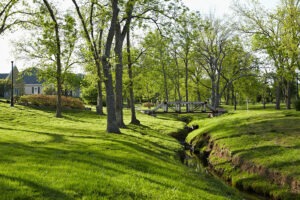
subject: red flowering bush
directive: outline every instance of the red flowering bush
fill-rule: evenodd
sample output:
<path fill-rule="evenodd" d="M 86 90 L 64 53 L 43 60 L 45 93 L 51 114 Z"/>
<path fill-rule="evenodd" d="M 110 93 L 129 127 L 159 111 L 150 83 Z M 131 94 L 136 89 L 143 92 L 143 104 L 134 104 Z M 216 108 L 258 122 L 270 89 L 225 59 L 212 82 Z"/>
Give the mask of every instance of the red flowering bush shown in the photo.
<path fill-rule="evenodd" d="M 19 103 L 23 105 L 29 105 L 41 107 L 56 107 L 56 100 L 57 96 L 53 95 L 27 95 L 20 97 Z M 64 108 L 83 109 L 84 109 L 84 105 L 82 101 L 81 100 L 77 98 L 69 97 L 62 96 L 62 107 Z"/>
<path fill-rule="evenodd" d="M 143 104 L 144 107 L 148 107 L 148 109 L 149 109 L 154 106 L 154 104 L 150 102 L 147 102 Z"/>

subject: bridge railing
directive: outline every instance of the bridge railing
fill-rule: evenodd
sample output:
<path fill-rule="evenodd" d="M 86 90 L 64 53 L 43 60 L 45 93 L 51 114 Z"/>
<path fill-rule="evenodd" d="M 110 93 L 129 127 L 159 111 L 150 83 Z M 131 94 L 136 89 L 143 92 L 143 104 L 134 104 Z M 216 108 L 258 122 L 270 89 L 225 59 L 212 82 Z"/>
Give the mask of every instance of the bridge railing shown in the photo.
<path fill-rule="evenodd" d="M 215 112 L 216 110 L 210 105 L 206 103 L 208 102 L 185 102 L 175 101 L 173 102 L 165 102 L 160 104 L 150 111 L 152 112 L 156 112 L 160 109 L 162 109 L 164 113 L 165 112 L 169 112 L 169 109 L 179 113 L 182 112 L 181 106 L 186 106 L 186 108 L 185 112 L 195 112 L 197 111 L 206 112 L 208 108 L 211 112 Z"/>

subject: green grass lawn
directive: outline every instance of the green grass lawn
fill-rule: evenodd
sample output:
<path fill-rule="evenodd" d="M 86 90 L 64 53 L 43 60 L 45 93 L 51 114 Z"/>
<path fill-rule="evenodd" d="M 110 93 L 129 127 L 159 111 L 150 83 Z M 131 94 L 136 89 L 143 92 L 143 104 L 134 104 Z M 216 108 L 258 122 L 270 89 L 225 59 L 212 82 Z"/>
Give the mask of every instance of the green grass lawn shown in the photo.
<path fill-rule="evenodd" d="M 268 169 L 273 172 L 277 172 L 281 175 L 288 178 L 292 178 L 300 183 L 300 112 L 284 110 L 279 111 L 271 110 L 261 110 L 251 107 L 249 111 L 242 111 L 230 112 L 222 116 L 211 119 L 204 119 L 191 122 L 199 124 L 200 128 L 187 136 L 187 142 L 198 142 L 194 139 L 205 133 L 210 134 L 212 140 L 218 145 L 220 149 L 228 149 L 231 157 L 238 157 L 252 163 L 257 166 Z M 216 166 L 227 170 L 228 176 L 231 176 L 233 183 L 239 185 L 240 183 L 244 187 L 250 187 L 259 190 L 263 193 L 268 193 L 271 195 L 279 197 L 287 196 L 287 192 L 290 192 L 290 188 L 285 187 L 282 189 L 270 184 L 271 180 L 263 180 L 256 174 L 241 172 L 237 172 L 228 160 L 223 160 L 212 156 L 210 161 L 215 162 Z"/>
<path fill-rule="evenodd" d="M 0 103 L 0 199 L 8 200 L 13 199 L 148 199 L 242 199 L 234 190 L 207 175 L 197 173 L 192 169 L 182 165 L 176 153 L 182 148 L 176 140 L 168 135 L 181 129 L 185 125 L 170 116 L 157 116 L 157 118 L 141 114 L 137 114 L 143 125 L 139 126 L 129 125 L 127 129 L 122 129 L 122 134 L 109 134 L 105 133 L 106 121 L 105 115 L 101 117 L 90 111 L 64 111 L 64 118 L 58 119 L 54 117 L 54 111 L 32 109 L 17 105 L 11 109 L 8 104 Z M 129 112 L 125 110 L 125 121 L 129 122 Z"/>

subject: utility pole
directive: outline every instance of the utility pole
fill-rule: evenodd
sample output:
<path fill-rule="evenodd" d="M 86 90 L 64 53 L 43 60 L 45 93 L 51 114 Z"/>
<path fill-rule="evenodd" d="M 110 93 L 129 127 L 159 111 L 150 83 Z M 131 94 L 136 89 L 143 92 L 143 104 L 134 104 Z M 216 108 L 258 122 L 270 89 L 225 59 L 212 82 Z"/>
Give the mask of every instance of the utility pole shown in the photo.
<path fill-rule="evenodd" d="M 14 79 L 13 73 L 14 75 L 13 68 L 13 61 L 11 61 L 12 70 L 11 71 L 11 80 L 12 78 L 11 83 L 11 105 L 9 106 L 14 107 L 14 98 L 13 96 L 14 94 L 13 78 Z"/>

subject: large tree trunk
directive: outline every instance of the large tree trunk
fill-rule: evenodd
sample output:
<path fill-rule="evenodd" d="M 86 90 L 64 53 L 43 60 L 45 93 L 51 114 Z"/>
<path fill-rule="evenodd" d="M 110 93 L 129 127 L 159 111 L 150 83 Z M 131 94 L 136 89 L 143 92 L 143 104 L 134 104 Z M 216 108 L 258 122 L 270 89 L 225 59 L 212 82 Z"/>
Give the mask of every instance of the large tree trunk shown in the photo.
<path fill-rule="evenodd" d="M 106 94 L 107 116 L 107 132 L 110 133 L 120 133 L 120 130 L 116 120 L 115 103 L 115 97 L 113 87 L 113 83 L 111 71 L 111 65 L 109 62 L 110 54 L 113 40 L 119 11 L 118 8 L 118 0 L 112 0 L 113 15 L 112 15 L 110 27 L 107 37 L 107 41 L 106 42 L 104 55 L 102 57 L 102 62 L 104 74 L 105 79 L 104 80 L 106 90 Z"/>
<path fill-rule="evenodd" d="M 123 54 L 122 56 L 123 43 L 128 32 L 129 32 L 130 24 L 132 18 L 132 14 L 135 3 L 135 1 L 128 1 L 126 4 L 126 22 L 123 28 L 123 30 L 121 30 L 121 22 L 117 21 L 115 25 L 115 53 L 117 57 L 116 72 L 116 116 L 117 122 L 120 127 L 126 127 L 123 120 L 123 90 L 123 79 L 122 81 L 123 75 Z"/>
<path fill-rule="evenodd" d="M 125 127 L 125 125 L 123 121 L 123 98 L 122 94 L 123 88 L 123 62 L 122 51 L 123 43 L 121 35 L 121 29 L 120 24 L 118 21 L 116 24 L 115 43 L 115 48 L 114 50 L 117 58 L 116 71 L 115 69 L 116 83 L 115 87 L 116 101 L 116 119 L 119 127 Z"/>
<path fill-rule="evenodd" d="M 135 103 L 134 95 L 133 84 L 133 77 L 132 68 L 131 51 L 130 35 L 130 31 L 128 31 L 127 36 L 127 49 L 128 63 L 128 67 L 129 85 L 130 100 L 131 116 L 131 124 L 135 124 L 139 125 L 140 123 L 140 121 L 136 118 Z"/>

